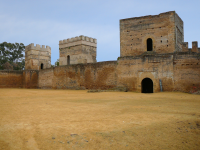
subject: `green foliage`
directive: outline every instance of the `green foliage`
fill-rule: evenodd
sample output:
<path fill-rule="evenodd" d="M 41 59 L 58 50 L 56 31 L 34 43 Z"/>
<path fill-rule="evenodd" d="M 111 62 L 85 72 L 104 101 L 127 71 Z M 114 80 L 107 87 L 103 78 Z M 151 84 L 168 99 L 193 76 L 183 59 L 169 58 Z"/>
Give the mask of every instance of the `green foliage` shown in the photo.
<path fill-rule="evenodd" d="M 0 43 L 0 70 L 4 69 L 8 69 L 12 68 L 9 66 L 12 65 L 14 70 L 23 70 L 25 65 L 24 55 L 25 49 L 25 47 L 23 43 L 12 43 L 2 42 L 4 43 Z M 5 64 L 7 65 L 4 65 Z"/>
<path fill-rule="evenodd" d="M 55 66 L 59 66 L 59 59 L 57 59 L 56 63 L 55 61 Z"/>

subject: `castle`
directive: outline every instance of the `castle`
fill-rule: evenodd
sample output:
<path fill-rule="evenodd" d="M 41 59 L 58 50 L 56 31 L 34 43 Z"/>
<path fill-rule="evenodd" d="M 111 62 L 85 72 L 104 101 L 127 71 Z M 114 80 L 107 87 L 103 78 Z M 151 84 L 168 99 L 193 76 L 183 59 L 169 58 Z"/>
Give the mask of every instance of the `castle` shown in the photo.
<path fill-rule="evenodd" d="M 174 10 L 170 12 L 162 13 L 158 15 L 130 18 L 120 20 L 120 57 L 115 61 L 96 62 L 97 39 L 81 36 L 59 41 L 59 60 L 60 66 L 51 68 L 51 48 L 48 46 L 43 46 L 31 44 L 25 47 L 25 71 L 0 71 L 0 87 L 12 87 L 35 88 L 71 89 L 114 89 L 124 87 L 129 91 L 134 91 L 146 93 L 150 93 L 162 91 L 177 91 L 188 92 L 194 87 L 198 87 L 200 84 L 200 49 L 197 42 L 192 42 L 192 49 L 188 49 L 188 43 L 184 41 L 184 37 L 183 22 Z"/>

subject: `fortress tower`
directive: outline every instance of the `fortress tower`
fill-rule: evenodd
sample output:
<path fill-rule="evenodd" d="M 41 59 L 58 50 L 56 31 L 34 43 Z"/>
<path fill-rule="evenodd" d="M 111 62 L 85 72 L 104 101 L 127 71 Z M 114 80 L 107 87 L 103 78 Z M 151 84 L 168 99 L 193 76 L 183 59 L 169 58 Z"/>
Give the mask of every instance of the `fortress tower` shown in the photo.
<path fill-rule="evenodd" d="M 120 20 L 120 53 L 121 57 L 128 56 L 134 56 L 143 54 L 144 52 L 151 53 L 156 53 L 158 54 L 165 53 L 182 52 L 182 46 L 184 39 L 183 21 L 181 19 L 176 13 L 175 11 L 171 11 L 171 12 L 162 13 L 158 15 L 150 16 L 137 17 L 125 19 Z"/>
<path fill-rule="evenodd" d="M 25 47 L 25 70 L 39 70 L 49 68 L 51 67 L 51 48 L 48 46 L 47 45 L 45 49 L 45 45 L 42 45 L 42 47 L 38 44 L 37 43 L 35 47 L 33 43 L 29 44 L 29 45 Z"/>
<path fill-rule="evenodd" d="M 97 40 L 86 36 L 81 35 L 81 36 L 73 38 L 63 40 L 59 41 L 59 54 L 60 56 L 59 61 L 59 65 L 66 65 L 84 63 L 95 63 L 96 61 L 96 56 Z"/>

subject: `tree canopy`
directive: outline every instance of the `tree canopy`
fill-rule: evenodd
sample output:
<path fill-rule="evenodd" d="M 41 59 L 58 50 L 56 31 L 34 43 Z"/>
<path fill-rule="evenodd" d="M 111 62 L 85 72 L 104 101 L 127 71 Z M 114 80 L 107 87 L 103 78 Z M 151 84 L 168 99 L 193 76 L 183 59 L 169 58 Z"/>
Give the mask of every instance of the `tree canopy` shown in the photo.
<path fill-rule="evenodd" d="M 25 63 L 24 57 L 25 47 L 23 43 L 12 43 L 2 42 L 4 43 L 0 43 L 0 70 L 5 69 L 23 70 L 24 69 Z"/>

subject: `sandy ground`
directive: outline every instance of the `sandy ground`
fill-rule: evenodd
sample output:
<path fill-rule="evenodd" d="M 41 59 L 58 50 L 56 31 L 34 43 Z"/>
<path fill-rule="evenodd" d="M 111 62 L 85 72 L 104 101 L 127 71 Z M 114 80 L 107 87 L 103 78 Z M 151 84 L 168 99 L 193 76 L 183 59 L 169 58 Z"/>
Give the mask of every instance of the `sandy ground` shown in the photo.
<path fill-rule="evenodd" d="M 0 89 L 0 149 L 11 150 L 16 150 L 20 149 L 24 150 L 54 150 L 77 149 L 117 149 L 121 150 L 126 149 L 147 150 L 145 149 L 156 150 L 166 149 L 175 150 L 200 150 L 200 95 L 195 95 L 183 93 L 174 93 L 170 92 L 147 94 L 128 92 L 109 92 L 87 93 L 87 91 L 61 90 L 18 89 Z"/>

